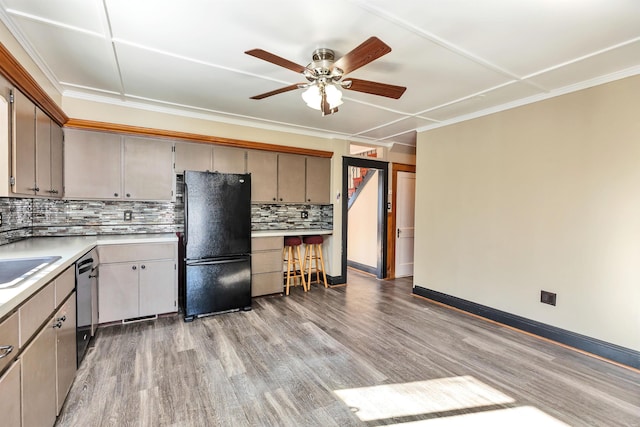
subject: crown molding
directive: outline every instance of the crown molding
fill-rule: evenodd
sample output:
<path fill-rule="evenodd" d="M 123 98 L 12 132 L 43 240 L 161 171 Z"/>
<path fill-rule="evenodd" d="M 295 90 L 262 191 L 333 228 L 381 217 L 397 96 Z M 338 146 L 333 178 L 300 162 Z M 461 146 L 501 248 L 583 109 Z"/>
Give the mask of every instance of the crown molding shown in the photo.
<path fill-rule="evenodd" d="M 4 44 L 0 43 L 0 73 L 13 85 L 18 89 L 53 120 L 60 126 L 64 125 L 67 121 L 68 117 L 64 112 L 42 88 L 28 72 L 7 49 Z"/>

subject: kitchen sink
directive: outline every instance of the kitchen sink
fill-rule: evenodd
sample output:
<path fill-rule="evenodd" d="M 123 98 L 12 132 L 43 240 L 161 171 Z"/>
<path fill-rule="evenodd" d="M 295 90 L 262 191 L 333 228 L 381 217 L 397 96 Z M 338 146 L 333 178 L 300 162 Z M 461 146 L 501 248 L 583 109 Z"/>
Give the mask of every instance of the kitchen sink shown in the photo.
<path fill-rule="evenodd" d="M 50 256 L 46 257 L 23 258 L 17 259 L 6 259 L 0 260 L 0 289 L 9 288 L 14 286 L 41 270 L 43 268 L 61 258 L 60 256 Z"/>

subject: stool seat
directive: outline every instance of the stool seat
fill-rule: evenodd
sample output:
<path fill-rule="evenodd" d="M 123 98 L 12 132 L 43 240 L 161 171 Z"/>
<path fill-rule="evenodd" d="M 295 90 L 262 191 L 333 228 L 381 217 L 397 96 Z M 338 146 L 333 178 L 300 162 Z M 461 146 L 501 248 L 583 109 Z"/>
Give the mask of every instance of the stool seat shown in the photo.
<path fill-rule="evenodd" d="M 324 239 L 321 235 L 312 235 L 308 236 L 304 236 L 303 239 L 303 243 L 308 244 L 322 244 Z"/>
<path fill-rule="evenodd" d="M 301 244 L 302 242 L 301 238 L 296 236 L 288 236 L 284 237 L 284 246 L 296 246 Z"/>

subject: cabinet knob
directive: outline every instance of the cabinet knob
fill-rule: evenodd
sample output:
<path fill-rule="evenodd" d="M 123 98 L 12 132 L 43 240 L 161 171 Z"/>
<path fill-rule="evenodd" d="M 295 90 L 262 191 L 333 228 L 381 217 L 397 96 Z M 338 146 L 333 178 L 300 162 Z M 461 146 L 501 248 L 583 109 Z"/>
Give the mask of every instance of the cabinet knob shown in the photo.
<path fill-rule="evenodd" d="M 114 197 L 118 197 L 120 195 L 118 193 L 114 193 Z"/>
<path fill-rule="evenodd" d="M 145 265 L 141 265 L 141 269 L 145 269 L 147 267 Z"/>
<path fill-rule="evenodd" d="M 66 315 L 64 315 L 56 320 L 59 322 L 63 322 L 66 321 Z"/>
<path fill-rule="evenodd" d="M 57 322 L 57 323 L 53 325 L 54 330 L 56 328 L 61 328 L 62 326 L 62 322 Z"/>
<path fill-rule="evenodd" d="M 283 198 L 278 199 L 281 201 L 283 201 Z"/>
<path fill-rule="evenodd" d="M 137 270 L 137 266 L 133 265 L 135 266 L 132 266 L 132 270 Z"/>
<path fill-rule="evenodd" d="M 312 202 L 311 201 L 310 197 L 309 199 L 307 199 L 308 202 Z"/>
<path fill-rule="evenodd" d="M 29 191 L 33 191 L 38 192 L 40 191 L 39 187 L 35 186 L 37 187 L 29 188 L 28 189 Z"/>
<path fill-rule="evenodd" d="M 276 198 L 275 197 L 271 200 L 276 201 Z"/>
<path fill-rule="evenodd" d="M 126 197 L 131 197 L 130 194 L 131 193 L 126 193 Z"/>

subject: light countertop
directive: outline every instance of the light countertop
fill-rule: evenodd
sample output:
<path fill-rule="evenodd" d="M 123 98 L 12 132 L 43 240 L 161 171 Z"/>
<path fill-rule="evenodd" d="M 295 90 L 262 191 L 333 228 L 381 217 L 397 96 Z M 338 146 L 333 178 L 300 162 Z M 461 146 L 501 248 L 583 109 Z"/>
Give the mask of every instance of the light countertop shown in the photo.
<path fill-rule="evenodd" d="M 290 230 L 262 230 L 252 231 L 251 236 L 254 237 L 262 237 L 285 236 L 294 236 L 317 235 L 329 235 L 333 233 L 333 230 L 321 229 L 292 229 Z"/>
<path fill-rule="evenodd" d="M 24 301 L 64 271 L 83 255 L 98 245 L 142 243 L 177 242 L 177 235 L 169 233 L 157 234 L 81 236 L 61 237 L 35 237 L 0 246 L 0 259 L 13 259 L 52 256 L 62 257 L 11 288 L 0 289 L 0 319 L 14 310 Z"/>

